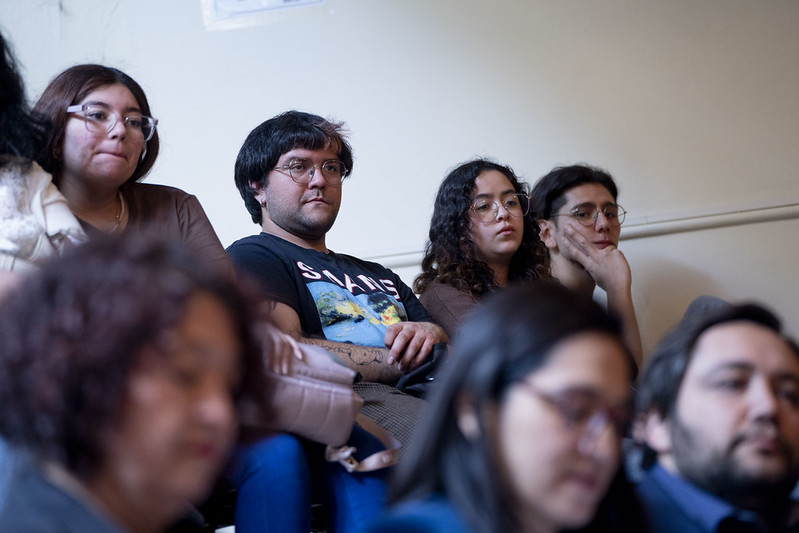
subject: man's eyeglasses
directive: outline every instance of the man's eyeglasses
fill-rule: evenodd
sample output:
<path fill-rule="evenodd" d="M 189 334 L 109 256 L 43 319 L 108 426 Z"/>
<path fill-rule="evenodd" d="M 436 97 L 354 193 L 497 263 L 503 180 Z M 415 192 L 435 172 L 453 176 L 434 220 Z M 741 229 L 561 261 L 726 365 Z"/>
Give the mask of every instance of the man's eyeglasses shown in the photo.
<path fill-rule="evenodd" d="M 118 115 L 106 106 L 98 104 L 77 104 L 67 107 L 66 112 L 71 113 L 82 113 L 86 129 L 91 133 L 98 134 L 109 134 L 118 122 Z M 136 113 L 132 113 L 121 118 L 129 134 L 135 139 L 146 142 L 150 140 L 154 134 L 159 120 Z"/>
<path fill-rule="evenodd" d="M 303 185 L 308 184 L 315 174 L 316 167 L 320 170 L 325 181 L 332 185 L 339 184 L 348 173 L 348 169 L 341 161 L 332 159 L 324 161 L 317 166 L 309 159 L 298 158 L 290 160 L 286 165 L 276 167 L 273 169 L 286 174 L 288 174 L 294 182 Z"/>
<path fill-rule="evenodd" d="M 533 395 L 555 410 L 568 426 L 579 434 L 578 449 L 581 453 L 589 453 L 598 438 L 608 425 L 612 425 L 618 437 L 623 438 L 628 434 L 632 418 L 632 409 L 631 404 L 625 404 L 621 406 L 601 406 L 596 395 L 588 391 L 580 390 L 566 390 L 556 393 L 548 393 L 541 390 L 528 381 L 522 379 L 520 383 L 525 391 Z"/>
<path fill-rule="evenodd" d="M 484 224 L 489 224 L 496 221 L 499 212 L 500 204 L 510 216 L 517 217 L 521 217 L 529 213 L 530 207 L 530 199 L 528 195 L 522 194 L 513 194 L 504 198 L 500 201 L 496 200 L 482 199 L 477 201 L 470 206 L 470 210 L 474 215 L 478 221 Z"/>
<path fill-rule="evenodd" d="M 618 227 L 624 222 L 626 216 L 626 212 L 619 204 L 613 204 L 604 206 L 601 211 L 595 206 L 591 204 L 577 205 L 567 213 L 550 215 L 551 217 L 564 216 L 569 216 L 575 219 L 581 224 L 588 227 L 595 225 L 600 212 L 601 212 L 611 226 Z"/>

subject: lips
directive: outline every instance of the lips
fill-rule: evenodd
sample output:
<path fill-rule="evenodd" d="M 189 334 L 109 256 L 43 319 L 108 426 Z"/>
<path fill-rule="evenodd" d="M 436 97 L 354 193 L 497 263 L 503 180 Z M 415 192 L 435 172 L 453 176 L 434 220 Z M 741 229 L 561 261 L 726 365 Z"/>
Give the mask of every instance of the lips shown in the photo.
<path fill-rule="evenodd" d="M 610 241 L 604 240 L 602 241 L 598 241 L 593 243 L 599 250 L 606 248 L 606 247 L 614 245 L 614 243 Z"/>
<path fill-rule="evenodd" d="M 321 196 L 315 196 L 317 197 L 312 197 L 307 199 L 302 202 L 305 204 L 322 204 L 326 205 L 330 203 L 323 197 Z"/>
<path fill-rule="evenodd" d="M 511 234 L 515 232 L 515 230 L 512 226 L 508 225 L 503 225 L 497 233 L 499 235 L 507 235 Z"/>

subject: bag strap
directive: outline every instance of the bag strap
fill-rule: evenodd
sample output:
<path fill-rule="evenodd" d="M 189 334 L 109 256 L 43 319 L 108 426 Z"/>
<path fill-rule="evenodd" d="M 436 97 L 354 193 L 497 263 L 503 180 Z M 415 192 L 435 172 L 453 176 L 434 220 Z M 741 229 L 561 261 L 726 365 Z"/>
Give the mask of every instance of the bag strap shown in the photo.
<path fill-rule="evenodd" d="M 354 458 L 356 448 L 346 445 L 338 447 L 327 445 L 325 452 L 326 461 L 340 463 L 349 473 L 356 472 L 369 472 L 395 465 L 398 461 L 401 444 L 397 439 L 367 416 L 359 413 L 355 421 L 358 425 L 381 441 L 385 449 L 375 453 L 359 461 Z"/>

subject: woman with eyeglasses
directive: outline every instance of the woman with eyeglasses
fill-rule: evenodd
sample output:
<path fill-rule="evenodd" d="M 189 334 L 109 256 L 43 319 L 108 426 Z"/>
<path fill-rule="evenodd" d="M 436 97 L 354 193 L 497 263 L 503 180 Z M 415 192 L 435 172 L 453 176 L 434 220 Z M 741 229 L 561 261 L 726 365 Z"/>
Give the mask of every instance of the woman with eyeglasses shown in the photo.
<path fill-rule="evenodd" d="M 520 182 L 511 168 L 486 159 L 476 159 L 457 166 L 446 176 L 437 192 L 421 274 L 414 280 L 414 289 L 420 296 L 420 300 L 436 322 L 452 337 L 463 319 L 483 296 L 511 282 L 549 279 L 545 248 L 539 239 L 539 228 L 529 214 L 530 202 L 526 185 Z"/>
<path fill-rule="evenodd" d="M 119 69 L 93 64 L 72 66 L 55 77 L 46 88 L 32 111 L 49 124 L 44 146 L 38 159 L 42 167 L 52 174 L 54 182 L 67 199 L 69 206 L 90 238 L 100 235 L 142 231 L 146 226 L 184 246 L 228 275 L 232 276 L 232 268 L 221 244 L 196 197 L 172 187 L 140 183 L 153 166 L 159 151 L 158 121 L 153 117 L 144 91 L 136 81 Z"/>
<path fill-rule="evenodd" d="M 554 533 L 562 530 L 640 532 L 640 510 L 620 467 L 620 439 L 626 434 L 630 416 L 632 361 L 620 338 L 619 324 L 597 305 L 556 284 L 532 283 L 513 291 L 503 291 L 486 299 L 463 324 L 453 343 L 452 353 L 410 447 L 396 468 L 390 489 L 391 510 L 369 529 L 368 533 L 415 532 Z"/>

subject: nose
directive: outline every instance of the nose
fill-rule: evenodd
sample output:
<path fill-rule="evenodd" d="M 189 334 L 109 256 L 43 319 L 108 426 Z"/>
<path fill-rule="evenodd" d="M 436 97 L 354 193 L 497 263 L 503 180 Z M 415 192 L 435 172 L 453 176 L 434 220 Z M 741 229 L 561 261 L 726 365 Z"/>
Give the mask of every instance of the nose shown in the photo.
<path fill-rule="evenodd" d="M 605 412 L 598 411 L 589 419 L 577 443 L 577 449 L 580 454 L 591 457 L 609 457 L 616 453 L 619 437 L 616 433 L 616 430 L 609 430 L 612 426 L 610 418 Z"/>
<path fill-rule="evenodd" d="M 309 169 L 308 174 L 309 178 L 308 185 L 309 188 L 319 188 L 323 187 L 327 183 L 322 173 L 321 168 L 313 166 Z"/>
<path fill-rule="evenodd" d="M 125 124 L 124 120 L 121 120 L 117 117 L 114 124 L 108 132 L 108 135 L 112 138 L 116 138 L 118 137 L 124 139 L 127 134 L 127 128 Z"/>
<path fill-rule="evenodd" d="M 608 231 L 611 229 L 611 225 L 608 219 L 602 211 L 598 209 L 597 213 L 597 217 L 595 223 L 595 227 L 597 231 Z"/>
<path fill-rule="evenodd" d="M 200 420 L 206 425 L 218 429 L 232 431 L 236 423 L 235 411 L 233 403 L 233 399 L 227 387 L 208 387 L 198 400 L 196 411 Z"/>
<path fill-rule="evenodd" d="M 495 219 L 498 221 L 507 219 L 510 215 L 510 211 L 506 208 L 504 204 L 500 202 L 496 202 L 494 205 L 495 211 Z"/>
<path fill-rule="evenodd" d="M 750 383 L 747 393 L 747 399 L 750 417 L 754 419 L 773 418 L 776 416 L 778 408 L 778 401 L 776 392 L 766 378 L 763 376 L 758 378 L 753 377 Z"/>

